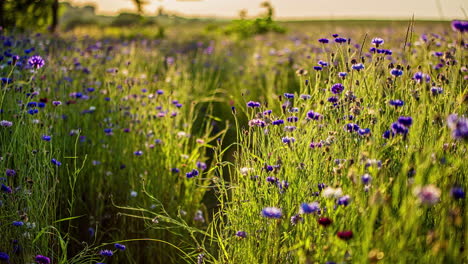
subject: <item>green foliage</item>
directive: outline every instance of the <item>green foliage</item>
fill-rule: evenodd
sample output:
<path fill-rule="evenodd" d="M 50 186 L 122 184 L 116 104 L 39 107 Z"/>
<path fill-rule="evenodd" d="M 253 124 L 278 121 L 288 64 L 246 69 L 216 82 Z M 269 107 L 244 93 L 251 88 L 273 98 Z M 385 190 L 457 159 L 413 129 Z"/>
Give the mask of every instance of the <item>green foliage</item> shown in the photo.
<path fill-rule="evenodd" d="M 261 17 L 253 19 L 246 19 L 245 14 L 241 11 L 241 19 L 237 20 L 233 20 L 230 24 L 223 29 L 223 32 L 228 35 L 234 34 L 242 38 L 247 38 L 255 35 L 264 34 L 271 32 L 278 33 L 285 33 L 286 29 L 278 24 L 273 20 L 273 16 L 274 12 L 273 8 L 267 1 L 261 5 L 267 9 L 266 13 Z"/>
<path fill-rule="evenodd" d="M 3 12 L 0 16 L 2 16 L 2 21 L 6 28 L 14 28 L 18 30 L 32 29 L 36 30 L 43 29 L 50 25 L 52 18 L 52 11 L 51 7 L 54 0 L 43 0 L 39 1 L 35 0 L 4 0 L 0 3 L 3 5 Z"/>

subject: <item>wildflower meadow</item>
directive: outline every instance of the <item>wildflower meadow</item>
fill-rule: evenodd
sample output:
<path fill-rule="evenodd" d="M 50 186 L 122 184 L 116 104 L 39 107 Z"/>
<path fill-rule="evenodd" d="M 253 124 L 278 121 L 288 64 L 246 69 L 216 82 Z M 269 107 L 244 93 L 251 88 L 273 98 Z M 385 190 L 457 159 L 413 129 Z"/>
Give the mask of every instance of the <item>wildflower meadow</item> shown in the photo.
<path fill-rule="evenodd" d="M 411 20 L 391 23 L 285 22 L 270 33 L 245 37 L 248 33 L 223 35 L 195 24 L 171 28 L 162 39 L 147 31 L 102 29 L 74 30 L 60 35 L 0 30 L 0 263 L 328 263 L 468 263 L 466 198 L 468 167 L 468 21 L 427 22 Z"/>

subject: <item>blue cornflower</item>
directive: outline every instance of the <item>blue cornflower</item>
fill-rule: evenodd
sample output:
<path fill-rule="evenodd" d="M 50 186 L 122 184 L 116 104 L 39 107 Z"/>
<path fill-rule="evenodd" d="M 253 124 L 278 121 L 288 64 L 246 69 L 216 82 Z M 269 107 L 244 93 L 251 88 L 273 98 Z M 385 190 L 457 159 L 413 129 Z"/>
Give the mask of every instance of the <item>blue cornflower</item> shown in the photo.
<path fill-rule="evenodd" d="M 396 76 L 394 77 L 402 76 L 403 74 L 403 70 L 395 68 L 390 71 L 391 75 Z"/>
<path fill-rule="evenodd" d="M 382 137 L 386 139 L 388 139 L 394 136 L 396 134 L 391 130 L 387 130 L 383 133 Z"/>
<path fill-rule="evenodd" d="M 366 185 L 370 183 L 372 179 L 371 175 L 367 174 L 364 174 L 361 178 L 362 183 Z"/>
<path fill-rule="evenodd" d="M 59 161 L 55 159 L 53 159 L 52 158 L 51 163 L 57 166 L 61 166 L 62 163 Z"/>
<path fill-rule="evenodd" d="M 350 132 L 355 132 L 359 130 L 360 128 L 357 124 L 353 123 L 349 123 L 345 125 L 345 128 L 344 126 L 345 131 Z"/>
<path fill-rule="evenodd" d="M 332 85 L 331 89 L 330 89 L 333 94 L 338 94 L 342 93 L 344 89 L 344 85 L 340 83 L 337 83 Z"/>
<path fill-rule="evenodd" d="M 38 113 L 40 111 L 37 109 L 30 109 L 26 112 L 28 112 L 28 114 L 33 115 Z"/>
<path fill-rule="evenodd" d="M 0 261 L 2 261 L 9 262 L 10 258 L 8 254 L 4 252 L 0 252 Z"/>
<path fill-rule="evenodd" d="M 320 71 L 324 69 L 320 66 L 314 66 L 313 69 L 317 71 Z"/>
<path fill-rule="evenodd" d="M 443 93 L 443 88 L 439 87 L 432 87 L 431 90 L 432 95 L 434 95 L 435 96 Z"/>
<path fill-rule="evenodd" d="M 396 107 L 400 107 L 404 105 L 404 101 L 397 99 L 395 100 L 391 100 L 390 99 L 389 104 Z"/>
<path fill-rule="evenodd" d="M 418 72 L 413 75 L 413 80 L 414 80 L 419 83 L 421 83 L 423 81 L 428 82 L 426 83 L 430 82 L 430 78 L 431 79 L 429 75 L 421 72 Z"/>
<path fill-rule="evenodd" d="M 246 238 L 247 234 L 245 231 L 237 231 L 236 234 L 236 236 L 243 239 L 244 238 Z"/>
<path fill-rule="evenodd" d="M 290 93 L 284 93 L 284 97 L 288 98 L 289 99 L 293 99 L 294 98 L 294 94 Z"/>
<path fill-rule="evenodd" d="M 452 197 L 455 199 L 461 199 L 465 198 L 465 193 L 463 189 L 464 188 L 458 187 L 453 187 L 450 192 Z"/>
<path fill-rule="evenodd" d="M 39 108 L 43 108 L 47 105 L 43 102 L 39 102 L 38 105 Z"/>
<path fill-rule="evenodd" d="M 280 119 L 272 121 L 272 125 L 279 125 L 284 124 L 284 120 Z"/>
<path fill-rule="evenodd" d="M 197 168 L 201 170 L 205 170 L 207 167 L 206 163 L 204 162 L 197 161 L 196 164 Z"/>
<path fill-rule="evenodd" d="M 12 169 L 6 169 L 5 174 L 7 175 L 5 176 L 12 177 L 16 175 L 16 171 Z"/>
<path fill-rule="evenodd" d="M 50 141 L 51 140 L 51 136 L 46 135 L 42 135 L 41 139 L 45 141 Z"/>
<path fill-rule="evenodd" d="M 357 131 L 359 135 L 364 136 L 370 134 L 371 130 L 368 128 L 364 129 L 358 129 L 358 131 Z"/>
<path fill-rule="evenodd" d="M 36 255 L 35 259 L 35 263 L 36 262 L 40 264 L 50 264 L 51 262 L 50 258 L 47 257 L 42 255 Z"/>
<path fill-rule="evenodd" d="M 451 24 L 452 28 L 454 31 L 458 31 L 462 33 L 464 32 L 468 32 L 468 21 L 458 20 L 453 20 Z"/>
<path fill-rule="evenodd" d="M 300 206 L 299 214 L 309 214 L 317 212 L 320 210 L 320 206 L 318 202 L 313 202 L 311 203 L 302 203 Z"/>
<path fill-rule="evenodd" d="M 301 93 L 300 98 L 304 100 L 308 100 L 311 99 L 311 95 L 306 94 L 302 94 Z"/>
<path fill-rule="evenodd" d="M 293 137 L 283 137 L 282 140 L 283 143 L 288 144 L 293 143 L 297 140 Z"/>
<path fill-rule="evenodd" d="M 325 44 L 329 43 L 329 40 L 325 38 L 320 38 L 318 41 L 323 44 Z"/>
<path fill-rule="evenodd" d="M 345 72 L 339 72 L 338 75 L 340 77 L 343 79 L 349 74 Z"/>
<path fill-rule="evenodd" d="M 115 246 L 114 247 L 119 250 L 123 250 L 122 251 L 126 249 L 126 246 L 118 243 L 117 243 L 113 245 Z"/>
<path fill-rule="evenodd" d="M 320 60 L 319 59 L 318 64 L 323 67 L 327 67 L 329 65 L 328 62 L 327 62 Z"/>
<path fill-rule="evenodd" d="M 266 207 L 262 210 L 261 215 L 264 217 L 269 218 L 273 218 L 278 219 L 282 217 L 282 210 L 278 208 L 274 207 Z"/>
<path fill-rule="evenodd" d="M 338 37 L 336 39 L 335 37 L 335 42 L 340 44 L 345 43 L 348 41 L 346 38 Z"/>
<path fill-rule="evenodd" d="M 331 97 L 330 97 L 326 100 L 329 102 L 333 103 L 337 103 L 339 100 L 339 98 L 335 96 Z"/>
<path fill-rule="evenodd" d="M 359 71 L 365 68 L 365 67 L 362 63 L 358 63 L 353 65 L 352 64 L 352 69 Z"/>
<path fill-rule="evenodd" d="M 43 67 L 45 64 L 45 62 L 41 56 L 35 55 L 37 56 L 32 56 L 32 57 L 28 59 L 28 63 L 31 67 L 35 69 L 39 69 Z"/>
<path fill-rule="evenodd" d="M 99 254 L 102 256 L 106 256 L 108 257 L 113 256 L 113 252 L 110 250 L 101 250 Z"/>
<path fill-rule="evenodd" d="M 291 117 L 287 117 L 287 121 L 290 122 L 297 122 L 298 121 L 298 117 L 294 116 L 289 116 Z"/>
<path fill-rule="evenodd" d="M 143 151 L 139 150 L 138 150 L 134 152 L 134 155 L 139 156 L 143 155 Z"/>
<path fill-rule="evenodd" d="M 14 221 L 12 224 L 13 226 L 20 227 L 24 225 L 25 224 L 21 221 Z"/>
<path fill-rule="evenodd" d="M 199 175 L 199 171 L 195 169 L 194 169 L 191 171 L 186 173 L 186 177 L 188 178 L 192 178 Z"/>
<path fill-rule="evenodd" d="M 338 205 L 342 205 L 347 206 L 349 203 L 351 199 L 349 195 L 344 195 L 346 196 L 343 196 L 339 198 L 338 197 L 337 203 Z"/>
<path fill-rule="evenodd" d="M 32 108 L 37 107 L 37 102 L 36 102 L 32 101 L 34 102 L 29 102 L 27 105 L 28 108 Z"/>
<path fill-rule="evenodd" d="M 258 102 L 252 101 L 250 101 L 247 103 L 247 107 L 256 108 L 254 107 L 259 107 L 262 105 Z"/>
<path fill-rule="evenodd" d="M 171 171 L 173 173 L 179 173 L 180 171 L 180 169 L 176 168 L 172 168 Z"/>
<path fill-rule="evenodd" d="M 322 116 L 322 115 L 313 111 L 308 111 L 307 114 L 307 118 L 311 120 L 318 120 L 323 117 Z"/>
<path fill-rule="evenodd" d="M 2 192 L 7 193 L 12 193 L 12 191 L 11 187 L 7 186 L 6 185 L 2 183 L 0 189 Z"/>
<path fill-rule="evenodd" d="M 398 122 L 394 122 L 391 126 L 392 131 L 396 134 L 403 134 L 403 135 L 408 133 L 408 128 L 400 123 Z"/>
<path fill-rule="evenodd" d="M 413 121 L 412 117 L 410 117 L 400 116 L 398 119 L 398 123 L 399 123 L 405 126 L 406 127 L 410 127 L 412 125 Z"/>
<path fill-rule="evenodd" d="M 375 37 L 377 38 L 373 38 L 372 40 L 372 44 L 376 46 L 376 47 L 380 47 L 379 46 L 384 44 L 384 40 L 381 38 Z"/>

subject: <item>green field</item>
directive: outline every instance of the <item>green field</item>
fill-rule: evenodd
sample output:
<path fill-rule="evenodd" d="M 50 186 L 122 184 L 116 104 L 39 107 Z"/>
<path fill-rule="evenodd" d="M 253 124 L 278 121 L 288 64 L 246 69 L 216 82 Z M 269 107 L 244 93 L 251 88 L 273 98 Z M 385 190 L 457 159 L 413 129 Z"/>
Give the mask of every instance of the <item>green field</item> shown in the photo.
<path fill-rule="evenodd" d="M 48 257 L 51 263 L 468 263 L 466 245 L 468 215 L 466 211 L 468 119 L 468 34 L 452 29 L 450 22 L 424 21 L 370 21 L 348 20 L 277 22 L 285 33 L 269 33 L 248 37 L 223 31 L 230 22 L 198 20 L 136 27 L 82 26 L 56 35 L 0 31 L 0 225 L 0 263 L 49 263 L 37 255 Z M 40 55 L 45 64 L 32 58 Z"/>

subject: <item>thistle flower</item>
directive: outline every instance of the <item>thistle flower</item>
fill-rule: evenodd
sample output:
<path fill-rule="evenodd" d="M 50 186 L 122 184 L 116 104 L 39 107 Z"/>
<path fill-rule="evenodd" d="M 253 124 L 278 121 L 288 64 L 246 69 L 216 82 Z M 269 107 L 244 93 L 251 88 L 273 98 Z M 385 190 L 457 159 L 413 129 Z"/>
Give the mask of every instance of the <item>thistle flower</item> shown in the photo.
<path fill-rule="evenodd" d="M 35 258 L 35 262 L 42 264 L 49 264 L 51 263 L 50 258 L 47 257 L 42 255 L 36 255 Z"/>
<path fill-rule="evenodd" d="M 326 227 L 332 224 L 332 220 L 330 218 L 324 217 L 323 218 L 319 218 L 318 221 L 319 224 L 325 227 Z"/>
<path fill-rule="evenodd" d="M 337 235 L 340 239 L 345 240 L 350 240 L 353 236 L 353 232 L 351 231 L 340 231 L 336 233 L 338 234 Z"/>
<path fill-rule="evenodd" d="M 440 189 L 435 186 L 431 184 L 421 187 L 416 187 L 413 191 L 414 195 L 417 196 L 418 200 L 421 204 L 428 205 L 433 205 L 439 202 L 441 193 Z"/>
<path fill-rule="evenodd" d="M 273 218 L 278 219 L 282 217 L 282 210 L 278 208 L 274 207 L 267 207 L 263 209 L 261 213 L 262 216 L 268 218 Z"/>
<path fill-rule="evenodd" d="M 28 59 L 28 63 L 31 67 L 35 69 L 39 69 L 43 67 L 45 64 L 45 62 L 41 56 L 35 55 L 37 56 L 32 56 L 32 57 Z"/>
<path fill-rule="evenodd" d="M 113 256 L 113 252 L 110 250 L 101 250 L 99 254 L 102 256 L 110 257 Z"/>
<path fill-rule="evenodd" d="M 318 202 L 313 202 L 311 203 L 303 203 L 300 205 L 299 214 L 311 214 L 319 211 L 320 210 L 320 206 Z"/>

